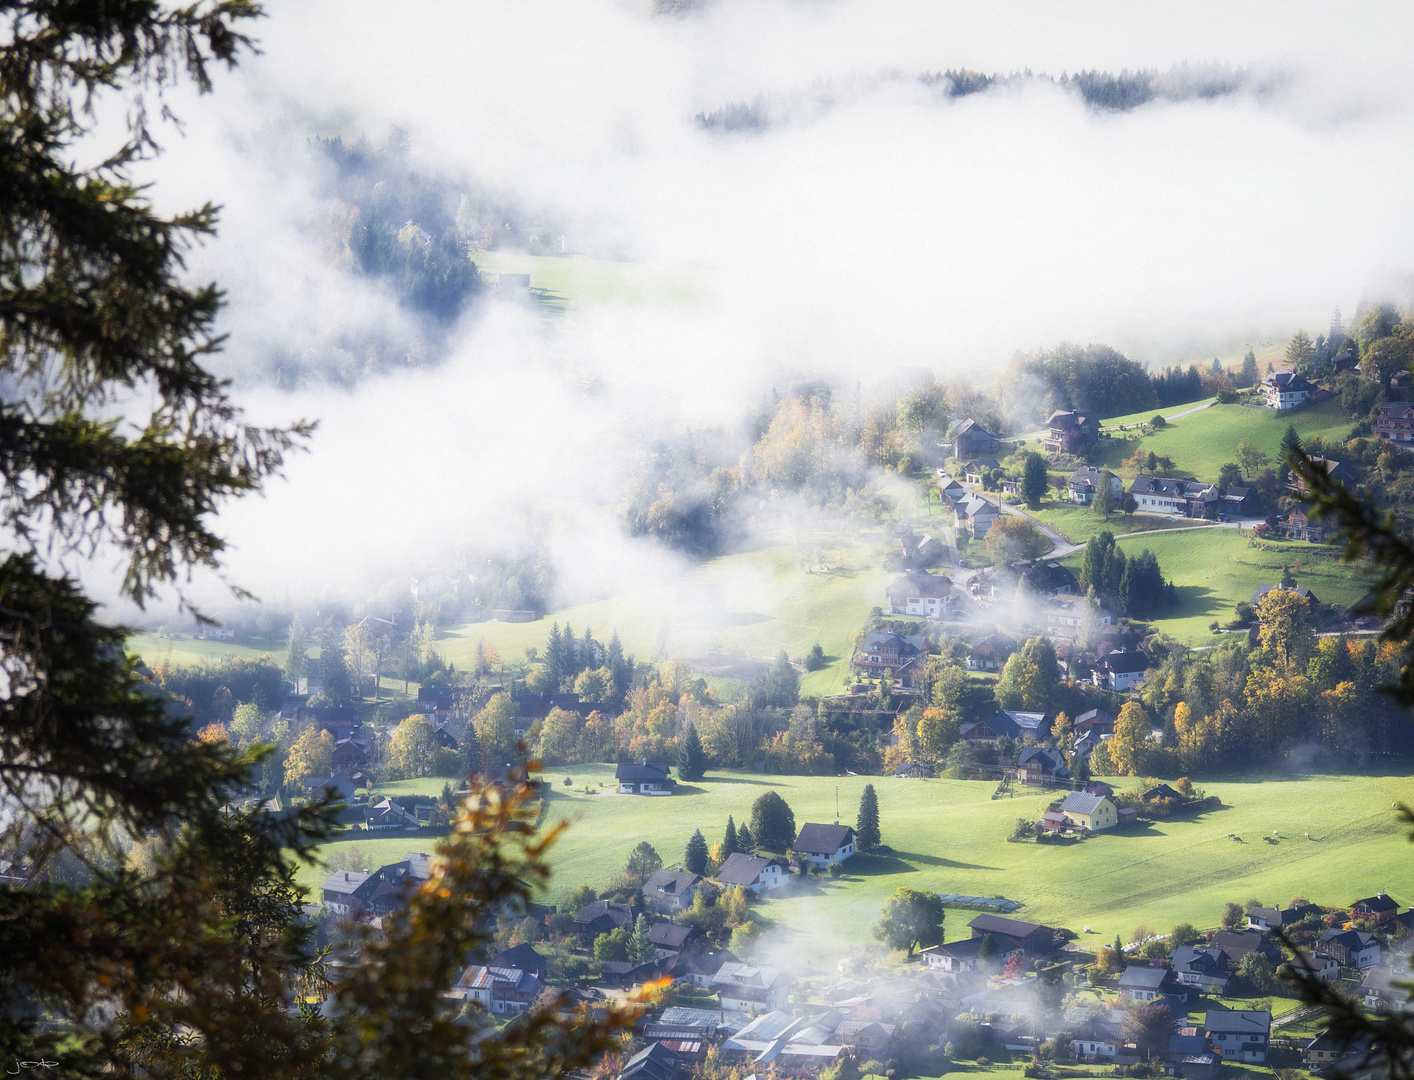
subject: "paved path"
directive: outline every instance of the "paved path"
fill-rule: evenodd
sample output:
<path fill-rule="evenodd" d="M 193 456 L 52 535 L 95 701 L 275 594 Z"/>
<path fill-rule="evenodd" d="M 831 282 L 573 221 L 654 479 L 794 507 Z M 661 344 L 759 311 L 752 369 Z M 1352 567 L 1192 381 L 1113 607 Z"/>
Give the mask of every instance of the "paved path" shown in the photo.
<path fill-rule="evenodd" d="M 1165 417 L 1165 421 L 1172 421 L 1204 410 L 1216 403 L 1215 399 L 1193 407 Z"/>
<path fill-rule="evenodd" d="M 1059 558 L 1080 549 L 1083 545 L 1073 544 L 1064 539 L 1059 533 L 1038 519 L 1027 513 L 1015 505 L 997 500 L 996 504 L 1002 512 L 1020 517 L 1030 522 L 1044 535 L 1053 542 L 1054 548 L 1048 555 L 1052 558 Z"/>

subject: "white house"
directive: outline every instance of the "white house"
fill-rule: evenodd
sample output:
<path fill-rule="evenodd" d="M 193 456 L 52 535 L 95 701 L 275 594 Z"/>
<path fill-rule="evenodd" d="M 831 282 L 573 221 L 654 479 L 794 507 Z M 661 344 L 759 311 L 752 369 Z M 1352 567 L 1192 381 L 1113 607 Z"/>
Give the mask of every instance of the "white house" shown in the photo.
<path fill-rule="evenodd" d="M 737 852 L 728 857 L 716 875 L 716 879 L 724 886 L 738 886 L 747 889 L 757 896 L 783 886 L 789 878 L 789 867 L 779 859 L 767 858 Z"/>
<path fill-rule="evenodd" d="M 936 618 L 947 611 L 951 600 L 952 582 L 948 576 L 930 574 L 924 571 L 910 571 L 892 582 L 886 589 L 889 614 L 905 614 Z"/>
<path fill-rule="evenodd" d="M 980 539 L 984 538 L 988 530 L 1000 513 L 996 505 L 976 494 L 969 494 L 954 504 L 955 519 L 957 527 L 967 526 L 974 538 Z"/>
<path fill-rule="evenodd" d="M 822 866 L 847 860 L 855 853 L 855 831 L 847 825 L 804 824 L 792 847 L 814 865 Z"/>
<path fill-rule="evenodd" d="M 1280 370 L 1269 375 L 1262 381 L 1262 389 L 1265 402 L 1269 407 L 1279 411 L 1285 411 L 1294 408 L 1308 400 L 1316 387 L 1301 375 L 1289 370 Z"/>
<path fill-rule="evenodd" d="M 1121 479 L 1108 471 L 1092 466 L 1083 466 L 1075 471 L 1068 479 L 1067 488 L 1069 498 L 1074 504 L 1091 505 L 1103 482 L 1107 478 L 1117 504 L 1123 496 L 1123 484 Z"/>
<path fill-rule="evenodd" d="M 669 765 L 662 763 L 651 763 L 643 761 L 638 763 L 627 763 L 618 765 L 616 773 L 620 794 L 637 794 L 655 796 L 672 795 L 677 782 L 672 778 Z"/>
<path fill-rule="evenodd" d="M 1149 663 L 1147 656 L 1142 652 L 1123 651 L 1109 652 L 1099 660 L 1092 674 L 1092 684 L 1117 692 L 1125 692 L 1142 681 Z"/>
<path fill-rule="evenodd" d="M 712 986 L 718 990 L 722 1009 L 747 1013 L 760 1012 L 783 1008 L 787 1003 L 792 980 L 790 976 L 777 967 L 758 967 L 742 963 L 723 963 L 712 980 Z"/>

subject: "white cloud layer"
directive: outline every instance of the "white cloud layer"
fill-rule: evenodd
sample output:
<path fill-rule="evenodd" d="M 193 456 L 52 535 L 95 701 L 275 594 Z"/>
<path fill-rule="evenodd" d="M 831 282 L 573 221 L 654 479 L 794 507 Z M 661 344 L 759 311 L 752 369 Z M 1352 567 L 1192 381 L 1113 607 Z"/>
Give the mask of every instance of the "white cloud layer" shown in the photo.
<path fill-rule="evenodd" d="M 984 380 L 1016 351 L 1067 340 L 1104 341 L 1157 363 L 1302 325 L 1321 330 L 1332 306 L 1400 287 L 1414 267 L 1414 71 L 1406 64 L 1414 7 L 1271 4 L 951 4 L 738 0 L 685 19 L 651 18 L 644 3 L 601 1 L 395 4 L 283 0 L 256 29 L 265 53 L 218 80 L 217 94 L 178 103 L 188 128 L 153 170 L 162 204 L 225 203 L 223 235 L 193 262 L 231 288 L 229 368 L 237 373 L 274 344 L 297 345 L 331 326 L 396 326 L 405 316 L 375 286 L 333 268 L 303 227 L 322 211 L 294 165 L 277 177 L 245 148 L 264 123 L 381 136 L 398 125 L 429 169 L 473 176 L 567 222 L 581 249 L 609 250 L 697 282 L 697 302 L 582 309 L 550 328 L 508 309 L 467 320 L 440 370 L 365 381 L 357 393 L 242 391 L 261 417 L 312 415 L 324 423 L 310 453 L 267 498 L 227 511 L 234 577 L 261 590 L 294 580 L 318 589 L 385 576 L 419 544 L 495 535 L 530 507 L 549 507 L 568 535 L 593 535 L 594 559 L 568 572 L 611 585 L 615 570 L 670 574 L 678 564 L 618 539 L 608 518 L 635 435 L 660 424 L 729 422 L 744 403 L 794 369 L 877 386 L 904 367 Z M 1040 82 L 944 102 L 906 75 L 962 67 L 983 71 L 1167 68 L 1185 62 L 1249 69 L 1253 88 L 1232 96 L 1101 113 Z M 690 117 L 735 101 L 800 99 L 824 86 L 838 99 L 835 108 L 747 136 L 706 133 Z M 598 374 L 604 389 L 587 398 L 566 374 Z"/>

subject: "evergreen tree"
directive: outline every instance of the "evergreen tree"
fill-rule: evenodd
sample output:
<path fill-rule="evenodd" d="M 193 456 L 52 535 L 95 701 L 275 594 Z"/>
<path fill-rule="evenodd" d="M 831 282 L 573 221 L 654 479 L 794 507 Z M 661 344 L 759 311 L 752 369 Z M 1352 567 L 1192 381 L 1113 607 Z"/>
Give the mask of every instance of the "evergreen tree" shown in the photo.
<path fill-rule="evenodd" d="M 679 753 L 678 764 L 679 779 L 683 781 L 700 781 L 705 773 L 705 755 L 695 725 L 688 720 Z"/>
<path fill-rule="evenodd" d="M 1281 461 L 1285 464 L 1289 464 L 1292 454 L 1301 450 L 1300 438 L 1293 424 L 1289 422 L 1287 429 L 1282 438 L 1280 452 Z"/>
<path fill-rule="evenodd" d="M 458 767 L 461 774 L 468 777 L 473 773 L 480 771 L 482 763 L 482 749 L 476 728 L 474 723 L 469 722 L 464 725 L 465 729 L 458 748 Z"/>
<path fill-rule="evenodd" d="M 881 840 L 879 814 L 877 796 L 874 786 L 870 783 L 865 785 L 860 800 L 855 831 L 856 849 L 862 853 L 869 853 L 879 846 Z"/>
<path fill-rule="evenodd" d="M 1074 777 L 1077 783 L 1083 787 L 1089 783 L 1091 778 L 1091 771 L 1088 757 L 1083 756 L 1078 759 L 1074 772 Z"/>
<path fill-rule="evenodd" d="M 700 829 L 695 829 L 686 846 L 684 864 L 686 869 L 695 874 L 701 874 L 705 872 L 709 855 L 708 846 Z"/>
<path fill-rule="evenodd" d="M 283 668 L 285 676 L 292 686 L 292 692 L 297 694 L 301 692 L 301 685 L 307 674 L 307 654 L 308 636 L 300 619 L 296 614 L 290 625 L 287 637 L 287 657 Z"/>
<path fill-rule="evenodd" d="M 739 851 L 737 831 L 732 817 L 730 814 L 722 842 L 722 852 L 724 858 Z"/>
<path fill-rule="evenodd" d="M 353 682 L 344 659 L 340 642 L 340 635 L 335 631 L 327 631 L 321 635 L 321 653 L 319 661 L 320 683 L 321 694 L 333 705 L 345 705 L 351 698 L 354 691 Z"/>
<path fill-rule="evenodd" d="M 799 701 L 799 678 L 785 651 L 781 650 L 772 666 L 759 677 L 750 692 L 751 703 L 758 708 L 791 708 Z"/>
<path fill-rule="evenodd" d="M 547 675 L 552 686 L 557 690 L 566 672 L 565 654 L 562 634 L 557 621 L 552 623 L 547 642 L 544 655 L 544 662 Z"/>
<path fill-rule="evenodd" d="M 636 964 L 644 964 L 653 960 L 656 956 L 656 950 L 651 940 L 649 923 L 645 914 L 638 914 L 633 935 L 628 944 L 629 960 Z"/>
<path fill-rule="evenodd" d="M 1045 457 L 1034 452 L 1028 452 L 1025 456 L 1020 488 L 1020 492 L 1028 505 L 1034 508 L 1039 506 L 1049 484 Z"/>
<path fill-rule="evenodd" d="M 557 682 L 566 678 L 573 679 L 581 669 L 579 644 L 571 626 L 567 623 L 562 635 L 562 669 Z"/>
<path fill-rule="evenodd" d="M 628 689 L 629 682 L 625 675 L 625 667 L 626 663 L 620 638 L 616 628 L 612 633 L 607 649 L 605 665 L 611 672 L 614 682 L 614 693 L 616 700 L 621 701 Z"/>
<path fill-rule="evenodd" d="M 739 851 L 746 853 L 751 853 L 755 848 L 755 842 L 748 825 L 744 822 L 737 830 L 737 847 Z"/>
<path fill-rule="evenodd" d="M 580 657 L 577 673 L 584 670 L 601 666 L 601 656 L 602 650 L 593 637 L 591 629 L 586 628 L 585 633 L 580 643 L 579 653 Z"/>
<path fill-rule="evenodd" d="M 1254 352 L 1249 349 L 1243 359 L 1240 374 L 1240 384 L 1247 387 L 1255 385 L 1259 376 L 1257 364 Z"/>

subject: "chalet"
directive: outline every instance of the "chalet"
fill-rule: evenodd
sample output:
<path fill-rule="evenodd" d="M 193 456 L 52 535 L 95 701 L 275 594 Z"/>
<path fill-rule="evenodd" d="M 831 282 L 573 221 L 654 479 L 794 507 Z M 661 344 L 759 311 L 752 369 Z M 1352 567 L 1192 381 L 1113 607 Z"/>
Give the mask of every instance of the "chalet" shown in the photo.
<path fill-rule="evenodd" d="M 433 724 L 443 723 L 450 719 L 459 702 L 460 697 L 469 693 L 465 688 L 451 687 L 420 687 L 418 691 L 416 710 L 419 714 L 427 716 Z"/>
<path fill-rule="evenodd" d="M 670 766 L 665 763 L 650 763 L 644 760 L 637 763 L 618 764 L 616 772 L 619 793 L 655 796 L 672 795 L 677 782 L 671 777 Z"/>
<path fill-rule="evenodd" d="M 1301 1055 L 1313 1075 L 1329 1075 L 1328 1067 L 1348 1057 L 1358 1060 L 1368 1055 L 1369 1045 L 1367 1036 L 1354 1041 L 1333 1036 L 1328 1029 L 1324 1029 L 1301 1048 Z"/>
<path fill-rule="evenodd" d="M 1173 949 L 1170 955 L 1170 965 L 1181 985 L 1197 988 L 1201 992 L 1224 994 L 1231 977 L 1228 967 L 1226 954 L 1220 949 L 1200 946 L 1180 946 Z"/>
<path fill-rule="evenodd" d="M 961 736 L 969 741 L 993 744 L 1004 736 L 1019 741 L 1029 737 L 1034 743 L 1044 740 L 1050 733 L 1050 721 L 1044 713 L 1000 710 L 985 719 L 965 724 L 961 729 Z"/>
<path fill-rule="evenodd" d="M 995 504 L 977 494 L 970 494 L 954 505 L 955 523 L 958 528 L 966 527 L 974 539 L 983 539 L 1000 512 Z"/>
<path fill-rule="evenodd" d="M 378 802 L 364 809 L 364 827 L 370 830 L 415 829 L 420 826 L 416 815 L 391 799 L 386 797 Z"/>
<path fill-rule="evenodd" d="M 547 962 L 528 942 L 502 950 L 493 957 L 487 966 L 494 968 L 515 969 L 523 971 L 543 979 L 547 970 Z"/>
<path fill-rule="evenodd" d="M 1268 908 L 1255 906 L 1248 909 L 1247 914 L 1249 927 L 1260 930 L 1285 929 L 1291 927 L 1312 915 L 1321 916 L 1321 909 L 1315 905 L 1306 904 L 1292 906 L 1285 909 Z"/>
<path fill-rule="evenodd" d="M 918 685 L 922 666 L 931 644 L 926 635 L 903 635 L 872 633 L 867 636 L 852 660 L 851 669 L 855 674 L 871 680 L 880 679 L 889 671 L 896 687 L 908 690 Z"/>
<path fill-rule="evenodd" d="M 1071 828 L 1082 831 L 1095 832 L 1114 827 L 1117 823 L 1115 804 L 1106 796 L 1099 796 L 1077 791 L 1068 795 L 1058 808 L 1058 812 L 1063 815 Z"/>
<path fill-rule="evenodd" d="M 1183 797 L 1176 789 L 1166 783 L 1162 783 L 1145 791 L 1142 796 L 1143 801 L 1148 802 L 1163 800 L 1182 801 Z"/>
<path fill-rule="evenodd" d="M 1271 1024 L 1270 1012 L 1264 1011 L 1244 1010 L 1222 1011 L 1210 1010 L 1205 1015 L 1204 1033 L 1215 1051 L 1226 1061 L 1241 1061 L 1251 1063 L 1265 1063 Z"/>
<path fill-rule="evenodd" d="M 1351 907 L 1351 914 L 1381 923 L 1394 918 L 1398 911 L 1398 904 L 1386 894 L 1381 893 L 1356 901 Z"/>
<path fill-rule="evenodd" d="M 1254 509 L 1254 502 L 1253 489 L 1247 486 L 1233 486 L 1228 488 L 1226 493 L 1221 496 L 1221 504 L 1218 511 L 1231 515 L 1244 516 L 1250 515 Z"/>
<path fill-rule="evenodd" d="M 1121 479 L 1110 472 L 1093 466 L 1083 466 L 1071 474 L 1067 482 L 1068 497 L 1073 504 L 1090 505 L 1094 500 L 1103 483 L 1108 482 L 1115 499 L 1116 506 L 1123 495 L 1123 485 Z"/>
<path fill-rule="evenodd" d="M 975 644 L 967 659 L 966 664 L 968 670 L 998 672 L 1003 668 L 1006 662 L 1017 649 L 1016 641 L 1004 633 L 996 633 Z"/>
<path fill-rule="evenodd" d="M 350 778 L 335 774 L 328 777 L 310 777 L 305 780 L 304 785 L 308 797 L 312 799 L 321 799 L 327 795 L 336 800 L 350 802 L 358 788 Z"/>
<path fill-rule="evenodd" d="M 1068 596 L 1076 594 L 1079 590 L 1078 580 L 1075 575 L 1069 568 L 1058 562 L 1048 561 L 1030 569 L 1024 579 L 1032 588 L 1053 596 Z"/>
<path fill-rule="evenodd" d="M 1320 982 L 1327 983 L 1340 979 L 1340 965 L 1333 957 L 1320 957 L 1298 948 L 1290 962 L 1291 969 L 1305 973 Z"/>
<path fill-rule="evenodd" d="M 1401 449 L 1414 449 L 1414 403 L 1406 402 L 1383 402 L 1378 405 L 1378 415 L 1373 425 L 1376 438 L 1391 443 Z"/>
<path fill-rule="evenodd" d="M 655 1041 L 634 1055 L 626 1062 L 618 1080 L 676 1080 L 683 1063 L 680 1055 L 660 1041 Z"/>
<path fill-rule="evenodd" d="M 975 420 L 968 418 L 957 427 L 954 434 L 953 455 L 957 460 L 965 461 L 971 458 L 992 456 L 1000 453 L 1002 444 L 1001 437 L 978 424 Z"/>
<path fill-rule="evenodd" d="M 654 946 L 658 959 L 665 959 L 678 956 L 691 945 L 696 933 L 692 927 L 678 925 L 668 921 L 658 921 L 650 924 L 650 940 Z"/>
<path fill-rule="evenodd" d="M 927 763 L 905 761 L 899 765 L 894 774 L 895 778 L 908 779 L 931 778 L 935 773 L 933 766 Z"/>
<path fill-rule="evenodd" d="M 990 937 L 999 949 L 997 960 L 1003 964 L 1014 956 L 1021 956 L 1024 951 L 1024 945 L 1020 940 L 1003 933 L 993 933 L 922 949 L 919 954 L 926 966 L 953 973 L 976 970 L 980 963 L 979 952 L 985 940 Z"/>
<path fill-rule="evenodd" d="M 463 973 L 449 995 L 465 1000 L 497 1015 L 515 1016 L 526 1011 L 545 987 L 538 976 L 518 969 L 491 966 L 471 965 Z"/>
<path fill-rule="evenodd" d="M 1097 708 L 1078 714 L 1073 723 L 1073 728 L 1076 733 L 1080 733 L 1093 731 L 1099 734 L 1112 734 L 1118 718 L 1104 710 Z"/>
<path fill-rule="evenodd" d="M 1284 526 L 1287 537 L 1291 539 L 1304 540 L 1315 543 L 1323 543 L 1329 535 L 1329 529 L 1325 522 L 1312 518 L 1306 507 L 1299 503 L 1291 506 L 1287 512 Z"/>
<path fill-rule="evenodd" d="M 1344 966 L 1364 970 L 1379 964 L 1382 949 L 1379 939 L 1364 931 L 1332 929 L 1322 934 L 1315 944 L 1314 951 L 1317 956 L 1328 956 Z"/>
<path fill-rule="evenodd" d="M 1209 504 L 1219 499 L 1216 485 L 1189 480 L 1140 475 L 1130 486 L 1129 492 L 1134 498 L 1139 511 L 1170 514 L 1196 519 L 1203 518 Z"/>
<path fill-rule="evenodd" d="M 1054 637 L 1072 639 L 1078 635 L 1086 617 L 1088 597 L 1080 595 L 1059 595 L 1047 598 L 1041 606 L 1041 611 L 1044 616 L 1048 634 Z M 1100 627 L 1113 625 L 1114 619 L 1113 613 L 1104 602 L 1100 601 L 1094 613 L 1095 624 Z"/>
<path fill-rule="evenodd" d="M 928 534 L 920 536 L 910 532 L 899 537 L 900 550 L 903 557 L 915 566 L 932 566 L 946 556 L 947 549 L 942 542 Z"/>
<path fill-rule="evenodd" d="M 1036 746 L 1030 746 L 1023 749 L 1019 758 L 1017 772 L 1018 779 L 1024 786 L 1043 787 L 1051 787 L 1058 780 L 1066 781 L 1070 780 L 1070 772 L 1065 766 L 1065 760 L 1060 751 L 1052 748 Z"/>
<path fill-rule="evenodd" d="M 1168 968 L 1157 968 L 1138 965 L 1133 965 L 1126 968 L 1117 984 L 1123 998 L 1132 1003 L 1149 1002 L 1162 997 L 1178 980 L 1174 971 Z"/>
<path fill-rule="evenodd" d="M 977 485 L 983 484 L 986 478 L 991 472 L 1000 468 L 1000 462 L 994 458 L 978 458 L 967 462 L 964 468 L 964 476 L 967 483 Z"/>
<path fill-rule="evenodd" d="M 1009 478 L 1000 480 L 1000 488 L 1003 495 L 1007 495 L 1016 496 L 1020 494 L 1020 483 L 1018 480 Z"/>
<path fill-rule="evenodd" d="M 432 877 L 432 861 L 430 856 L 419 852 L 408 852 L 400 862 L 383 865 L 373 872 L 369 882 L 374 886 L 367 900 L 368 911 L 376 918 L 385 917 L 400 909 L 405 908 L 412 894 Z"/>
<path fill-rule="evenodd" d="M 1052 452 L 1073 451 L 1095 443 L 1099 435 L 1099 419 L 1091 414 L 1075 411 L 1058 411 L 1052 413 L 1046 423 L 1050 435 L 1042 441 L 1045 449 Z"/>
<path fill-rule="evenodd" d="M 350 777 L 356 772 L 360 771 L 369 764 L 368 744 L 353 736 L 336 740 L 332 755 L 332 762 L 337 773 Z"/>
<path fill-rule="evenodd" d="M 1076 735 L 1072 753 L 1084 758 L 1089 758 L 1102 742 L 1107 738 L 1112 737 L 1111 733 L 1102 734 L 1097 731 L 1087 730 Z"/>
<path fill-rule="evenodd" d="M 601 899 L 587 905 L 576 913 L 574 918 L 575 928 L 581 946 L 592 946 L 594 939 L 600 935 L 630 925 L 635 921 L 632 909 L 629 905 L 616 903 Z"/>
<path fill-rule="evenodd" d="M 1310 461 L 1315 470 L 1324 473 L 1330 480 L 1347 487 L 1354 482 L 1354 477 L 1350 470 L 1340 462 L 1321 456 L 1313 456 Z M 1304 496 L 1308 489 L 1305 479 L 1294 470 L 1287 473 L 1286 488 L 1299 496 Z"/>
<path fill-rule="evenodd" d="M 716 988 L 723 1008 L 743 1012 L 772 1010 L 782 1008 L 787 1002 L 792 979 L 788 974 L 776 967 L 758 967 L 738 962 L 722 964 L 710 984 Z"/>
<path fill-rule="evenodd" d="M 683 870 L 659 869 L 642 885 L 645 902 L 656 911 L 671 914 L 691 907 L 696 891 L 702 880 L 699 875 Z"/>
<path fill-rule="evenodd" d="M 1271 373 L 1263 380 L 1261 385 L 1264 399 L 1268 407 L 1280 411 L 1285 411 L 1295 408 L 1309 400 L 1316 387 L 1302 375 L 1289 370 L 1282 370 Z"/>
<path fill-rule="evenodd" d="M 1131 652 L 1123 650 L 1107 653 L 1099 659 L 1092 673 L 1092 681 L 1094 685 L 1116 692 L 1125 692 L 1143 680 L 1145 672 L 1150 664 L 1148 658 L 1143 652 L 1137 651 Z"/>
<path fill-rule="evenodd" d="M 1373 967 L 1366 972 L 1361 988 L 1361 993 L 1366 1007 L 1379 1012 L 1407 1012 L 1414 1008 L 1414 1002 L 1410 996 L 1410 976 L 1406 972 L 1397 976 L 1387 967 Z"/>
<path fill-rule="evenodd" d="M 455 751 L 460 749 L 461 739 L 453 725 L 447 722 L 439 722 L 434 729 L 434 739 L 438 748 Z"/>
<path fill-rule="evenodd" d="M 914 570 L 898 578 L 886 587 L 887 611 L 891 614 L 919 615 L 930 618 L 937 618 L 947 611 L 951 600 L 952 584 L 950 577 Z"/>
<path fill-rule="evenodd" d="M 735 886 L 747 889 L 758 897 L 787 883 L 789 876 L 789 866 L 780 859 L 763 857 L 737 852 L 729 856 L 717 873 L 716 880 L 724 886 Z"/>
<path fill-rule="evenodd" d="M 847 861 L 855 852 L 855 834 L 851 827 L 838 824 L 807 824 L 802 826 L 792 848 L 806 858 L 813 865 L 822 866 Z"/>
<path fill-rule="evenodd" d="M 372 874 L 368 871 L 345 870 L 332 873 L 322 885 L 322 898 L 324 906 L 343 917 L 350 917 L 360 913 L 366 908 L 376 884 L 369 884 Z"/>
<path fill-rule="evenodd" d="M 938 492 L 947 506 L 952 506 L 969 495 L 967 489 L 955 479 L 944 473 L 939 473 Z"/>
<path fill-rule="evenodd" d="M 1056 946 L 1056 931 L 1049 927 L 996 915 L 982 914 L 973 918 L 969 924 L 973 937 L 978 939 L 991 935 L 1000 944 L 1004 944 L 998 935 L 1010 938 L 1020 943 L 1022 954 L 1030 958 L 1051 956 Z"/>
<path fill-rule="evenodd" d="M 1254 591 L 1250 601 L 1254 609 L 1259 607 L 1262 602 L 1271 592 L 1287 588 L 1279 584 L 1273 585 L 1264 584 Z M 1313 612 L 1320 606 L 1319 600 L 1311 590 L 1306 588 L 1293 588 L 1297 594 L 1307 601 L 1308 605 Z"/>
<path fill-rule="evenodd" d="M 1263 953 L 1274 965 L 1281 963 L 1282 955 L 1280 948 L 1260 931 L 1249 929 L 1242 930 L 1223 930 L 1212 935 L 1209 944 L 1213 947 L 1221 949 L 1227 957 L 1228 965 L 1231 970 L 1236 970 L 1244 958 L 1253 952 Z"/>

